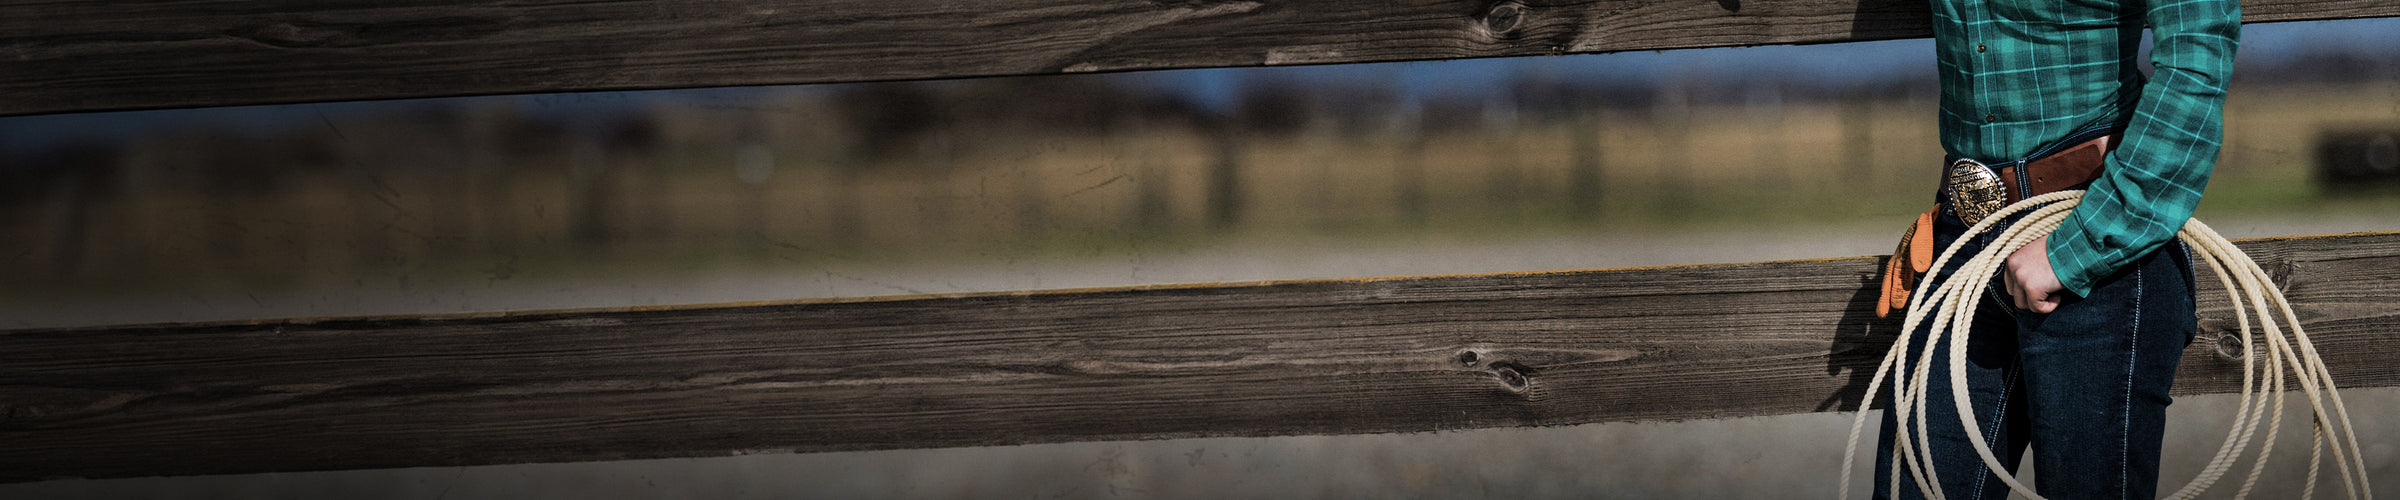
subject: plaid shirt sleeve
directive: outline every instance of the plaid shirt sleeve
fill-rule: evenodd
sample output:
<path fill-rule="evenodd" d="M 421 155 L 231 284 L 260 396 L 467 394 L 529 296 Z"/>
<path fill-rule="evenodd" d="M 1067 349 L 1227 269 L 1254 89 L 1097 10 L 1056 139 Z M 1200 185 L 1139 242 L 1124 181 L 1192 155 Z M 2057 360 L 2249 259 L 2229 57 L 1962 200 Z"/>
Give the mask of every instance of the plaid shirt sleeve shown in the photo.
<path fill-rule="evenodd" d="M 2221 143 L 2222 107 L 2238 41 L 2240 14 L 2237 0 L 2154 0 L 2143 8 L 2154 34 L 2153 75 L 2142 87 L 2121 143 L 2108 156 L 2103 175 L 2091 183 L 2082 202 L 2048 240 L 2049 257 L 2063 287 L 2078 296 L 2086 295 L 2097 281 L 2169 241 L 2192 214 L 2213 169 Z"/>

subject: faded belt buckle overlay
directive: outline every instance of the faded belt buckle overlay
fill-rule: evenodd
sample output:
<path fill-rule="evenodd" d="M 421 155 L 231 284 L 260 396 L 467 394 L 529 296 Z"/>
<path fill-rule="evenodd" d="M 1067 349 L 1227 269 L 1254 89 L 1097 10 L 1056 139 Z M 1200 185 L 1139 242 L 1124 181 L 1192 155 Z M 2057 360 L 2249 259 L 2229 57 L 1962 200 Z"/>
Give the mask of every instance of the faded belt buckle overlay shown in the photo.
<path fill-rule="evenodd" d="M 2006 189 L 1997 174 L 1983 164 L 1970 159 L 1959 159 L 1952 163 L 1946 177 L 1946 186 L 1953 211 L 1962 221 L 1971 226 L 2004 207 Z"/>

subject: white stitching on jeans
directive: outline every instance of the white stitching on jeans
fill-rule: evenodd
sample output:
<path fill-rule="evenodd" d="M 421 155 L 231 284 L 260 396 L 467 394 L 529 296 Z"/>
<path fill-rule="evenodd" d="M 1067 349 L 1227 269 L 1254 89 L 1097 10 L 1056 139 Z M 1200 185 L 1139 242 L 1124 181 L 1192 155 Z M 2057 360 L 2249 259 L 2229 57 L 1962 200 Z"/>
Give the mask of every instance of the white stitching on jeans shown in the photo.
<path fill-rule="evenodd" d="M 1992 429 L 1986 433 L 1986 443 L 1997 442 L 1999 432 L 2005 424 L 2004 419 L 2009 391 L 2016 377 L 2016 366 L 2004 367 L 2002 383 L 1991 420 Z M 1987 470 L 1977 476 L 1969 492 L 1977 500 L 1982 500 L 1983 487 L 1987 478 L 1991 477 L 1993 473 Z"/>
<path fill-rule="evenodd" d="M 2126 371 L 2126 382 L 2123 388 L 2123 402 L 2121 407 L 2120 452 L 2118 457 L 2120 464 L 2120 498 L 2127 498 L 2129 494 L 2130 428 L 2131 407 L 2130 397 L 2133 390 L 2135 365 L 2138 360 L 2138 342 L 2142 316 L 2141 309 L 2145 294 L 2143 277 L 2146 273 L 2146 265 L 2137 262 L 2144 267 L 2137 268 L 2133 274 L 2136 284 L 2134 299 L 2132 330 L 2129 343 L 2128 360 Z"/>
<path fill-rule="evenodd" d="M 1996 282 L 1983 287 L 1986 299 L 1999 304 L 1997 308 L 2015 320 L 2020 318 L 2016 307 L 2008 295 L 2000 289 L 2000 285 Z"/>

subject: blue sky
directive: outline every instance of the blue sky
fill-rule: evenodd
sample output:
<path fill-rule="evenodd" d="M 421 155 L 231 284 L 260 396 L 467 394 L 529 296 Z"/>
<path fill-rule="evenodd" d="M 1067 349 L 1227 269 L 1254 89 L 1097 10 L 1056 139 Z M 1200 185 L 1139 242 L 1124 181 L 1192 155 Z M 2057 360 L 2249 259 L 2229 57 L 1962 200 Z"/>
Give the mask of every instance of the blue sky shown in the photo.
<path fill-rule="evenodd" d="M 1933 65 L 1931 39 L 1921 39 L 1804 46 L 1776 46 L 1637 52 L 1590 55 L 1548 56 L 1343 65 L 1264 68 L 1231 68 L 1156 72 L 1152 81 L 1189 93 L 1204 102 L 1219 104 L 1228 102 L 1246 79 L 1269 78 L 1309 81 L 1397 80 L 1403 93 L 1414 95 L 1475 94 L 1501 85 L 1523 73 L 1546 73 L 1560 78 L 1652 82 L 1682 78 L 1755 78 L 1763 72 L 1803 81 L 1823 82 L 1872 81 L 1919 71 L 1930 72 Z M 2400 30 L 2400 22 L 2390 29 Z"/>
<path fill-rule="evenodd" d="M 1135 79 L 1188 94 L 1205 105 L 1228 104 L 1245 80 L 1266 78 L 1324 82 L 1397 80 L 1406 95 L 1474 94 L 1528 72 L 1543 72 L 1560 78 L 1614 80 L 1638 83 L 1693 79 L 1748 79 L 1772 73 L 1807 83 L 1838 84 L 1889 78 L 1932 69 L 1931 40 L 1920 39 L 1822 45 L 1703 49 L 1585 55 L 1290 67 L 1159 71 L 1135 74 Z M 419 101 L 376 101 L 94 113 L 0 118 L 0 146 L 22 149 L 69 139 L 108 139 L 172 128 L 204 126 L 221 130 L 244 130 L 267 133 L 298 124 L 312 124 L 345 115 L 409 106 Z M 2269 62 L 2327 47 L 2346 47 L 2365 52 L 2400 53 L 2400 17 L 2364 20 L 2255 24 L 2245 26 L 2240 56 L 2252 62 Z M 702 89 L 688 90 L 455 98 L 460 99 L 511 99 L 542 109 L 587 110 L 619 110 L 631 105 L 662 100 L 719 101 L 757 93 L 756 89 Z"/>
<path fill-rule="evenodd" d="M 1918 72 L 1931 72 L 1934 65 L 1931 39 L 1913 39 L 1857 43 L 1702 49 L 1546 57 L 1527 57 L 1352 65 L 1269 68 L 1237 68 L 1157 72 L 1159 82 L 1179 88 L 1206 101 L 1228 101 L 1244 79 L 1272 77 L 1327 81 L 1398 78 L 1405 90 L 1418 95 L 1468 93 L 1495 86 L 1523 72 L 1542 71 L 1567 79 L 1614 79 L 1651 83 L 1681 79 L 1745 79 L 1771 73 L 1807 83 L 1836 84 L 1881 80 Z M 2245 25 L 2239 55 L 2248 62 L 2267 62 L 2310 52 L 2312 48 L 2349 47 L 2368 52 L 2400 53 L 2400 18 L 2255 24 Z"/>

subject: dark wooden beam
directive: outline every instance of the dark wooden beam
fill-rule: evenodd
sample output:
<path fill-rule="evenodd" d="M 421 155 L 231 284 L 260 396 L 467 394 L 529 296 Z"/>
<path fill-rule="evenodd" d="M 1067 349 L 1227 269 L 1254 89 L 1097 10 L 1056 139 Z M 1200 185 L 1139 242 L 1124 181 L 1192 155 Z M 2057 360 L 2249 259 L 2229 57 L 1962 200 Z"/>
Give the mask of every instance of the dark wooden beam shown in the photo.
<path fill-rule="evenodd" d="M 1377 433 L 1853 410 L 1896 325 L 1870 314 L 1877 257 L 1843 259 L 1586 271 L 1225 284 L 634 309 L 275 321 L 0 332 L 0 480 L 437 466 L 1189 437 Z M 2242 245 L 2281 277 L 2339 381 L 2350 387 L 2399 385 L 2400 233 L 2250 240 Z M 2177 390 L 2183 394 L 2232 392 L 2240 372 L 2213 349 L 2230 316 L 2213 285 L 2203 293 L 2207 330 L 2186 357 Z"/>
<path fill-rule="evenodd" d="M 735 86 L 1215 67 L 1237 67 L 1591 53 L 1707 47 L 1841 42 L 1930 36 L 1924 0 L 1411 0 L 1407 1 L 1277 0 L 1240 1 L 1014 0 L 907 2 L 848 0 L 355 1 L 67 2 L 0 0 L 0 115 L 157 108 L 499 94 Z M 2248 0 L 2244 12 L 2251 22 L 2400 16 L 2400 3 L 2384 0 Z"/>

